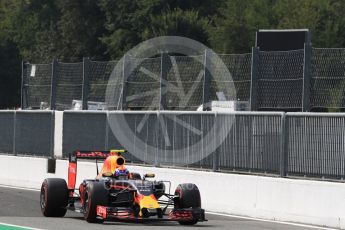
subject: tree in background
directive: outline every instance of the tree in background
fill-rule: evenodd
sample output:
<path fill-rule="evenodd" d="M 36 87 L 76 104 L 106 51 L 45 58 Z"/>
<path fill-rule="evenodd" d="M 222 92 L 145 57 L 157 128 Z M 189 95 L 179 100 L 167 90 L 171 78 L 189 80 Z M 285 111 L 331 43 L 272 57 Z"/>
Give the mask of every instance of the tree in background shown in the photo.
<path fill-rule="evenodd" d="M 0 101 L 0 106 L 17 106 L 19 102 L 18 91 L 20 87 L 20 59 L 35 63 L 50 63 L 53 57 L 57 57 L 60 61 L 69 62 L 81 61 L 83 57 L 99 60 L 117 59 L 134 46 L 147 39 L 158 36 L 167 35 L 176 35 L 188 37 L 199 41 L 209 46 L 219 53 L 239 53 L 250 52 L 251 47 L 255 45 L 255 32 L 261 28 L 272 29 L 310 28 L 313 35 L 313 47 L 345 47 L 345 21 L 343 14 L 345 7 L 345 1 L 341 0 L 205 0 L 123 0 L 119 1 L 107 0 L 7 0 L 1 0 L 0 5 L 0 56 L 1 60 L 0 75 L 1 87 L 5 89 L 0 92 L 1 96 Z"/>
<path fill-rule="evenodd" d="M 21 64 L 20 60 L 19 51 L 16 44 L 10 39 L 10 32 L 6 26 L 6 24 L 8 21 L 5 16 L 5 2 L 0 2 L 0 109 L 4 109 L 17 107 L 20 103 L 20 82 Z"/>
<path fill-rule="evenodd" d="M 185 36 L 209 45 L 209 40 L 207 31 L 207 27 L 212 25 L 213 16 L 219 13 L 219 6 L 223 4 L 223 0 L 219 1 L 203 0 L 205 1 L 191 0 L 169 0 L 165 1 L 155 0 L 145 0 L 137 1 L 125 0 L 117 2 L 106 0 L 101 0 L 100 5 L 106 16 L 106 27 L 109 33 L 101 39 L 108 48 L 108 53 L 112 58 L 116 58 L 122 55 L 128 50 L 144 40 L 158 36 L 171 35 Z"/>
<path fill-rule="evenodd" d="M 218 53 L 238 53 L 249 52 L 251 51 L 251 47 L 255 45 L 255 32 L 261 28 L 271 28 L 273 23 L 272 12 L 271 14 L 272 1 L 268 0 L 228 0 L 225 4 L 224 8 L 221 9 L 221 14 L 214 19 L 216 23 L 214 27 L 210 27 L 209 30 L 211 45 Z"/>
<path fill-rule="evenodd" d="M 107 60 L 110 58 L 105 53 L 106 47 L 100 40 L 106 31 L 104 27 L 105 21 L 105 16 L 98 6 L 97 1 L 91 0 L 58 0 L 57 3 L 60 14 L 60 16 L 57 22 L 57 26 L 58 36 L 56 42 L 59 48 L 59 55 L 54 55 L 61 60 L 71 62 L 81 61 L 83 57 L 90 57 L 91 59 L 102 60 Z"/>
<path fill-rule="evenodd" d="M 313 36 L 313 40 L 314 46 L 327 47 L 336 46 L 335 35 L 337 29 L 333 25 L 335 21 L 337 16 L 335 14 L 336 9 L 331 6 L 335 1 L 331 1 L 317 0 L 305 0 L 301 1 L 295 0 L 280 0 L 273 6 L 273 10 L 277 23 L 276 27 L 279 29 L 283 29 L 287 28 L 291 29 L 296 28 L 307 28 L 311 30 Z"/>
<path fill-rule="evenodd" d="M 16 1 L 7 1 L 7 5 L 4 9 L 6 22 L 5 26 L 9 32 L 11 40 L 15 43 L 20 51 L 22 58 L 31 62 L 46 62 L 51 61 L 53 54 L 57 53 L 58 49 L 56 41 L 57 35 L 57 21 L 60 15 L 55 3 L 55 1 L 39 0 L 26 1 L 24 0 L 20 0 Z"/>
<path fill-rule="evenodd" d="M 20 60 L 19 51 L 14 43 L 5 39 L 0 36 L 0 109 L 14 108 L 20 105 L 20 84 L 21 64 Z"/>

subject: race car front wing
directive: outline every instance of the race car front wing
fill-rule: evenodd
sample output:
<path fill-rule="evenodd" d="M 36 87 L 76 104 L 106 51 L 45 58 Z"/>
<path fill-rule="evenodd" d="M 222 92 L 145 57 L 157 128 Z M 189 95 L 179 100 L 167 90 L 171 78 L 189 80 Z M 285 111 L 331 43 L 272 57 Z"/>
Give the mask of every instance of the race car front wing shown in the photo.
<path fill-rule="evenodd" d="M 187 221 L 196 220 L 199 222 L 207 221 L 205 218 L 205 213 L 204 209 L 199 208 L 177 209 L 172 209 L 168 214 L 164 214 L 161 209 L 157 210 L 152 210 L 148 209 L 144 210 L 145 214 L 141 216 L 135 215 L 133 208 L 121 207 L 115 207 L 97 206 L 97 210 L 96 208 L 98 218 L 106 221 L 117 220 L 143 221 L 147 220 L 156 221 Z"/>

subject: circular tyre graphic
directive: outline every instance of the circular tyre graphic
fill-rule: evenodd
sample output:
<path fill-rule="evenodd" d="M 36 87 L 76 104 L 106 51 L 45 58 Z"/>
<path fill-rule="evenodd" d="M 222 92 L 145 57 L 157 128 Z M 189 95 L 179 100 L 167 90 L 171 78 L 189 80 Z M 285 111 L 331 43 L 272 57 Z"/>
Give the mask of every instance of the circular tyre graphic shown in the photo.
<path fill-rule="evenodd" d="M 107 117 L 108 123 L 114 137 L 115 143 L 119 143 L 132 155 L 140 161 L 155 165 L 164 164 L 180 166 L 197 164 L 215 152 L 227 137 L 235 120 L 234 116 L 215 115 L 214 113 L 199 112 L 195 113 L 197 109 L 205 107 L 218 97 L 217 93 L 228 100 L 236 98 L 236 91 L 231 74 L 227 66 L 217 54 L 203 44 L 189 38 L 174 36 L 163 36 L 150 39 L 139 44 L 124 55 L 116 64 L 109 78 L 106 91 L 105 100 L 110 109 L 122 111 L 110 111 Z M 213 91 L 212 97 L 204 101 L 205 92 Z M 211 89 L 205 89 L 204 84 L 208 78 L 212 83 L 208 84 Z M 159 110 L 175 110 L 175 112 L 163 111 Z M 141 110 L 139 111 L 126 111 L 128 110 Z M 126 130 L 120 133 L 119 130 Z"/>

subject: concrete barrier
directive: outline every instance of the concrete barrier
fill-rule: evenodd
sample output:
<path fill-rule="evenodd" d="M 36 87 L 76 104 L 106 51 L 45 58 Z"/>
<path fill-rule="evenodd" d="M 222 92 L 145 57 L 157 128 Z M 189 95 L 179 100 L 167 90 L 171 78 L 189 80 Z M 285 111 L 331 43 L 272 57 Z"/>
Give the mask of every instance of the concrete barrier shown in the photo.
<path fill-rule="evenodd" d="M 55 111 L 55 118 L 54 137 L 54 153 L 55 157 L 60 158 L 62 158 L 63 154 L 63 132 L 63 111 Z"/>
<path fill-rule="evenodd" d="M 247 175 L 228 174 L 186 170 L 133 166 L 129 165 L 127 169 L 143 174 L 149 172 L 156 173 L 156 180 L 170 180 L 172 184 L 171 192 L 173 192 L 178 184 L 191 182 L 197 184 L 201 192 L 203 208 L 209 211 L 221 213 L 238 215 L 264 219 L 294 222 L 339 228 L 345 228 L 345 185 L 341 183 L 326 182 L 303 180 L 277 178 Z M 39 188 L 44 178 L 49 177 L 58 177 L 67 178 L 67 172 L 68 162 L 64 160 L 57 160 L 56 165 L 56 174 L 47 174 L 47 160 L 42 158 L 31 158 L 27 157 L 23 158 L 11 156 L 0 156 L 0 184 L 32 188 Z M 88 162 L 79 162 L 77 184 L 87 178 L 94 178 L 96 174 L 96 168 L 94 163 Z"/>

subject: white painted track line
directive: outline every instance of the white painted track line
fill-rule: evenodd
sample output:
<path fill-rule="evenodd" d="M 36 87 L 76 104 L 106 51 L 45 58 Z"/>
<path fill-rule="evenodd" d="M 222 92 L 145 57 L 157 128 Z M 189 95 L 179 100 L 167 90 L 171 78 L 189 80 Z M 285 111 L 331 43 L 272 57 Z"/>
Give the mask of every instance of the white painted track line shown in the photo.
<path fill-rule="evenodd" d="M 1 225 L 4 226 L 19 228 L 21 228 L 27 230 L 43 230 L 41 229 L 35 228 L 24 226 L 9 224 L 1 222 L 0 223 L 0 228 L 1 230 Z M 2 185 L 1 187 L 3 187 Z"/>
<path fill-rule="evenodd" d="M 21 190 L 32 191 L 40 191 L 40 189 L 27 188 L 23 187 L 10 186 L 6 185 L 0 184 L 0 187 L 8 188 Z"/>
<path fill-rule="evenodd" d="M 339 229 L 323 227 L 310 225 L 304 224 L 295 223 L 289 222 L 279 221 L 273 220 L 269 220 L 257 218 L 248 217 L 240 216 L 235 215 L 218 213 L 210 212 L 206 211 L 206 214 L 216 215 L 219 216 L 230 217 L 234 218 L 250 220 L 264 222 L 274 223 L 288 225 L 299 227 L 303 227 L 312 229 L 329 230 L 337 230 Z"/>
<path fill-rule="evenodd" d="M 225 214 L 212 212 L 205 212 L 208 214 L 219 216 L 229 217 L 241 219 L 257 221 L 264 222 L 281 224 L 299 227 L 303 227 L 312 229 L 329 230 L 338 230 L 334 228 L 331 228 L 316 226 L 305 224 L 294 223 L 281 221 L 271 220 L 262 219 L 258 218 L 247 217 L 234 215 L 229 214 Z M 0 187 L 15 189 L 30 191 L 35 191 L 37 192 L 41 190 L 39 189 L 28 188 L 12 186 L 4 185 L 0 184 Z M 29 228 L 35 230 L 37 230 L 33 228 Z"/>

